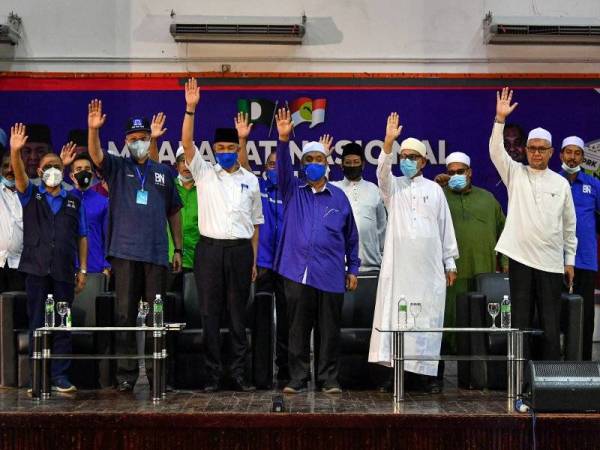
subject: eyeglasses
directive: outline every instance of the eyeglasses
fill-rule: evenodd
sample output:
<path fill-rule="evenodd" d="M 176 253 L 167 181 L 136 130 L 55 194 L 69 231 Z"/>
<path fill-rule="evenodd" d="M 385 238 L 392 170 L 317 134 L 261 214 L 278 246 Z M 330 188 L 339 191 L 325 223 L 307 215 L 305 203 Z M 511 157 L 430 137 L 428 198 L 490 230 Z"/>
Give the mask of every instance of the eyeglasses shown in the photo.
<path fill-rule="evenodd" d="M 455 170 L 447 170 L 447 174 L 450 176 L 457 175 L 455 174 L 461 175 L 465 174 L 468 170 L 469 169 L 459 169 Z"/>
<path fill-rule="evenodd" d="M 420 155 L 416 155 L 410 154 L 412 155 L 400 155 L 400 160 L 405 160 L 407 159 L 411 161 L 415 161 L 422 157 Z"/>
<path fill-rule="evenodd" d="M 531 153 L 538 153 L 542 155 L 544 154 L 552 148 L 553 147 L 533 147 L 527 146 L 527 151 Z"/>

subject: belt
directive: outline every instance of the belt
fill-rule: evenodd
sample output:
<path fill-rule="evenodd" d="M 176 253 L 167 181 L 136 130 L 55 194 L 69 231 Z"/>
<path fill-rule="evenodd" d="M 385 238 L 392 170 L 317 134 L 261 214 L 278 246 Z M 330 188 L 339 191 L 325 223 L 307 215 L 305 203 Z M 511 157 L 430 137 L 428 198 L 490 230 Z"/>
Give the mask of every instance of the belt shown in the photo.
<path fill-rule="evenodd" d="M 250 239 L 215 239 L 200 235 L 199 240 L 204 243 L 211 245 L 223 247 L 234 247 L 238 246 L 249 245 L 251 241 Z"/>

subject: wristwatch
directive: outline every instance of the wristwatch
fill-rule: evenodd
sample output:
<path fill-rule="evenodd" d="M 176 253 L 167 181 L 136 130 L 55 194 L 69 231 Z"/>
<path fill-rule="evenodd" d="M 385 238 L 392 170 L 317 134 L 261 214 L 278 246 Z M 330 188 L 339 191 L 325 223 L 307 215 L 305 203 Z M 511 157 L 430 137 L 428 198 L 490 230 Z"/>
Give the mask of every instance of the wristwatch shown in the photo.
<path fill-rule="evenodd" d="M 83 274 L 87 275 L 87 270 L 85 269 L 79 269 L 79 272 Z"/>
<path fill-rule="evenodd" d="M 182 249 L 180 249 L 176 248 L 175 250 L 174 248 L 174 253 L 177 253 L 182 254 Z"/>

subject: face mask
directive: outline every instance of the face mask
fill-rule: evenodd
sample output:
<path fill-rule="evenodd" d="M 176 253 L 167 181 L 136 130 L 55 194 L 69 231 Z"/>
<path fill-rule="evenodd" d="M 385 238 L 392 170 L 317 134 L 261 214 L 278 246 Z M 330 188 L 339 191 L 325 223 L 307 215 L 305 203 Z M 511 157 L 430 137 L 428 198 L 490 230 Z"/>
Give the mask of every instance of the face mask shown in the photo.
<path fill-rule="evenodd" d="M 45 185 L 52 188 L 58 186 L 62 182 L 63 176 L 62 171 L 56 168 L 52 167 L 43 172 L 42 179 Z"/>
<path fill-rule="evenodd" d="M 346 178 L 350 180 L 358 180 L 362 175 L 362 170 L 363 172 L 362 166 L 342 166 L 343 173 Z"/>
<path fill-rule="evenodd" d="M 566 163 L 563 162 L 561 166 L 563 170 L 569 174 L 574 174 L 580 171 L 581 169 L 581 167 L 579 165 L 573 168 L 569 167 Z"/>
<path fill-rule="evenodd" d="M 218 164 L 224 169 L 228 169 L 234 166 L 237 161 L 238 157 L 237 151 L 233 153 L 227 152 L 229 153 L 216 153 L 215 156 Z"/>
<path fill-rule="evenodd" d="M 402 159 L 400 163 L 400 168 L 403 175 L 409 178 L 413 178 L 417 173 L 418 172 L 417 167 L 417 161 L 412 161 L 408 159 Z"/>
<path fill-rule="evenodd" d="M 467 176 L 463 174 L 462 175 L 458 174 L 451 176 L 449 181 L 448 184 L 449 188 L 456 191 L 460 191 L 464 189 L 467 185 Z"/>
<path fill-rule="evenodd" d="M 81 190 L 83 190 L 87 189 L 90 185 L 92 181 L 93 176 L 92 172 L 83 170 L 85 171 L 81 171 L 74 174 L 74 178 L 76 179 L 78 186 Z"/>
<path fill-rule="evenodd" d="M 0 177 L 0 182 L 4 185 L 9 188 L 14 188 L 15 186 L 15 180 L 9 180 L 3 177 Z"/>
<path fill-rule="evenodd" d="M 272 183 L 270 184 L 277 185 L 278 183 L 278 174 L 276 170 L 277 169 L 268 169 L 266 172 L 267 179 Z"/>
<path fill-rule="evenodd" d="M 314 182 L 318 181 L 324 177 L 326 170 L 326 166 L 322 164 L 314 163 L 310 163 L 305 166 L 305 172 L 306 176 L 309 181 Z"/>
<path fill-rule="evenodd" d="M 138 161 L 144 159 L 148 154 L 148 150 L 150 145 L 150 141 L 137 140 L 127 144 L 127 146 L 130 152 L 132 157 Z"/>
<path fill-rule="evenodd" d="M 179 180 L 183 183 L 188 183 L 192 181 L 193 181 L 193 176 L 187 177 L 181 174 L 178 174 L 178 176 Z"/>

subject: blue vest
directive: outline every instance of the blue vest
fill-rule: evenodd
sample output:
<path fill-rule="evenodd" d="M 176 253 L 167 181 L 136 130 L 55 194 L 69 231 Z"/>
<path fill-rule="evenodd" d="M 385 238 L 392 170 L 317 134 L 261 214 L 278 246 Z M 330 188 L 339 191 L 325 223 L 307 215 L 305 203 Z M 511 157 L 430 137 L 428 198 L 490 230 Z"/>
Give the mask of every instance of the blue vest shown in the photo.
<path fill-rule="evenodd" d="M 55 215 L 37 186 L 33 186 L 32 198 L 23 208 L 23 224 L 24 228 L 23 243 L 23 250 L 20 261 L 19 270 L 28 274 L 39 276 L 50 276 L 57 281 L 75 283 L 75 265 L 78 248 L 80 206 L 80 200 L 71 194 L 67 194 L 59 211 Z"/>

